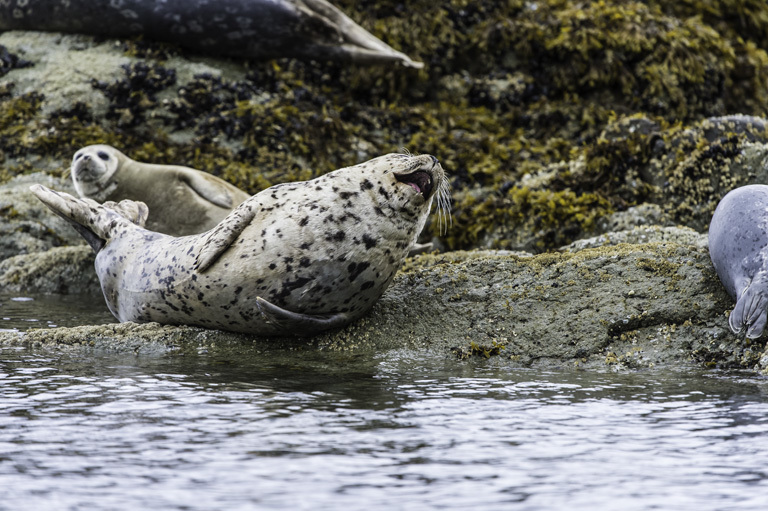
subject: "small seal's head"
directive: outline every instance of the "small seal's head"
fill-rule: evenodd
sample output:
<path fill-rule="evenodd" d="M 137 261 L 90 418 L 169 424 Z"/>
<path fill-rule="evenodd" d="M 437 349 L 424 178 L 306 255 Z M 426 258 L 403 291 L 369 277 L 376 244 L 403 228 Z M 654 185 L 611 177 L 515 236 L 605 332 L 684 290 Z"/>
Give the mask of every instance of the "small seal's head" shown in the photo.
<path fill-rule="evenodd" d="M 112 178 L 118 170 L 123 161 L 127 159 L 121 152 L 109 145 L 91 145 L 80 149 L 74 155 L 71 167 L 71 174 L 75 189 L 81 197 L 94 199 L 99 202 L 104 202 L 117 185 Z"/>

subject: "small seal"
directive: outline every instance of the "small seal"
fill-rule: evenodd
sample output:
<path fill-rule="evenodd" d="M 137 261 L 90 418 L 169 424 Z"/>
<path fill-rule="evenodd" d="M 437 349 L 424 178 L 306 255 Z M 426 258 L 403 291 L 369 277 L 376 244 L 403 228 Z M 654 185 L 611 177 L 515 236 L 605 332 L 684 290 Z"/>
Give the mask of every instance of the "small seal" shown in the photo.
<path fill-rule="evenodd" d="M 227 55 L 261 59 L 288 57 L 321 60 L 341 60 L 364 64 L 398 62 L 407 67 L 422 68 L 423 64 L 394 49 L 367 31 L 326 0 L 21 0 L 1 0 L 0 5 L 0 31 L 15 30 L 34 30 L 89 34 L 115 38 L 139 36 L 149 39 L 174 43 L 191 50 L 214 55 Z"/>
<path fill-rule="evenodd" d="M 736 301 L 735 309 L 729 314 L 729 325 L 734 333 L 753 339 L 759 338 L 762 334 L 768 318 L 768 185 L 748 185 L 733 190 L 726 194 L 717 206 L 710 223 L 708 236 L 710 257 L 717 273 L 726 290 Z"/>
<path fill-rule="evenodd" d="M 202 234 L 177 238 L 143 229 L 134 223 L 142 210 L 129 200 L 111 208 L 35 185 L 30 189 L 52 210 L 71 222 L 97 253 L 95 266 L 108 307 L 120 321 L 183 324 L 263 335 L 309 335 L 349 323 L 367 312 L 388 286 L 425 223 L 435 197 L 444 221 L 448 206 L 448 184 L 438 159 L 428 155 L 389 154 L 352 167 L 342 168 L 310 181 L 279 184 L 248 198 L 212 230 Z M 128 219 L 114 209 L 131 212 Z"/>
<path fill-rule="evenodd" d="M 150 208 L 146 227 L 150 230 L 177 236 L 201 233 L 214 227 L 238 205 L 250 197 L 247 193 L 219 178 L 207 173 L 182 166 L 151 164 L 134 161 L 112 146 L 106 145 L 91 145 L 78 150 L 74 155 L 70 171 L 76 192 L 83 198 L 89 198 L 99 202 L 130 199 L 143 202 Z"/>

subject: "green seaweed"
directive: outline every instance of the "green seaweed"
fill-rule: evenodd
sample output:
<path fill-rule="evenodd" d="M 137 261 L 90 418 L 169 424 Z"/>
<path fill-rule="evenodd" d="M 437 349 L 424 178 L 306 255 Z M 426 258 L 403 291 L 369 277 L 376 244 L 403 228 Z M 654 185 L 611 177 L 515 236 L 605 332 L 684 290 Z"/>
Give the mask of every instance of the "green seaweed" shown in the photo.
<path fill-rule="evenodd" d="M 473 341 L 466 347 L 455 347 L 451 348 L 451 352 L 456 356 L 458 360 L 465 360 L 472 357 L 478 357 L 488 359 L 494 356 L 499 356 L 507 348 L 503 343 L 493 340 L 490 345 L 480 344 Z"/>

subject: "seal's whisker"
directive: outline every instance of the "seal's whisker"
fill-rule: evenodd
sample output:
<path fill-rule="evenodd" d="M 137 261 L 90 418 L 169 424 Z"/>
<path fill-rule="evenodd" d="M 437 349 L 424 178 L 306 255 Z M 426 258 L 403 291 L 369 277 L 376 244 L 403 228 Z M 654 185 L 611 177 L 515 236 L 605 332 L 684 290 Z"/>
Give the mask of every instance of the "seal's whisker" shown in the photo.
<path fill-rule="evenodd" d="M 440 184 L 437 195 L 438 215 L 438 220 L 441 234 L 445 235 L 447 232 L 448 226 L 452 224 L 450 191 L 449 193 L 450 185 L 445 179 Z"/>

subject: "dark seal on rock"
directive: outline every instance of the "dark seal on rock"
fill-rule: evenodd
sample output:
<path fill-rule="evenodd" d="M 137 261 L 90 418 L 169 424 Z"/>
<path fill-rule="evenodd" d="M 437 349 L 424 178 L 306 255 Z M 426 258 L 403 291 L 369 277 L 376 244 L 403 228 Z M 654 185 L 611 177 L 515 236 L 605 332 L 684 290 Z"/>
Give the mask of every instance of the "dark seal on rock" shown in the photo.
<path fill-rule="evenodd" d="M 214 227 L 250 195 L 216 176 L 184 166 L 152 164 L 134 161 L 110 145 L 91 145 L 78 150 L 74 155 L 70 171 L 74 186 L 80 196 L 100 202 L 110 201 L 133 200 L 144 202 L 150 210 L 146 225 L 147 229 L 175 236 L 198 234 Z"/>
<path fill-rule="evenodd" d="M 276 185 L 246 200 L 215 228 L 200 235 L 175 238 L 138 227 L 146 209 L 131 200 L 105 207 L 36 185 L 31 189 L 48 207 L 71 222 L 97 252 L 95 267 L 109 308 L 119 320 L 191 325 L 265 335 L 309 335 L 351 322 L 367 312 L 386 289 L 424 225 L 435 197 L 441 210 L 447 209 L 447 183 L 442 167 L 434 156 L 389 154 L 352 167 L 340 169 L 310 181 Z"/>
<path fill-rule="evenodd" d="M 285 57 L 346 60 L 361 63 L 398 62 L 411 67 L 423 67 L 421 63 L 412 61 L 408 56 L 395 50 L 365 30 L 326 0 L 166 0 L 162 1 L 140 0 L 5 0 L 0 3 L 0 30 L 35 30 L 90 34 L 116 38 L 140 35 L 150 39 L 174 43 L 193 50 L 216 55 L 229 55 L 263 59 Z"/>
<path fill-rule="evenodd" d="M 712 218 L 709 229 L 709 249 L 712 262 L 718 275 L 726 290 L 737 302 L 729 317 L 729 324 L 734 333 L 753 339 L 762 336 L 768 317 L 768 185 L 748 185 L 730 191 L 719 203 Z"/>

